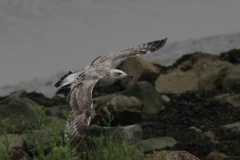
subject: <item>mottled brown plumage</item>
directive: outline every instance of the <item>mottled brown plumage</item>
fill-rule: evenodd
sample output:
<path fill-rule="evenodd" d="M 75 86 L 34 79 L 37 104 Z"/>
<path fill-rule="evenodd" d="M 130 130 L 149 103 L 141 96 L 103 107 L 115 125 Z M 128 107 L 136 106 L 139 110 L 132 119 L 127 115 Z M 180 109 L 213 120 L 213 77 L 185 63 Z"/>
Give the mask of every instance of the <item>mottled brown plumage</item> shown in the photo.
<path fill-rule="evenodd" d="M 132 78 L 132 76 L 128 75 L 123 72 L 119 70 L 113 69 L 111 70 L 110 68 L 114 62 L 122 59 L 150 53 L 155 51 L 161 48 L 166 43 L 167 39 L 155 41 L 140 45 L 131 47 L 121 52 L 117 53 L 109 53 L 109 54 L 97 57 L 94 61 L 87 66 L 82 72 L 70 74 L 71 77 L 69 79 L 68 75 L 58 81 L 58 87 L 63 87 L 67 84 L 67 85 L 71 84 L 71 90 L 68 96 L 67 100 L 72 108 L 72 114 L 75 118 L 73 122 L 69 123 L 69 121 L 66 126 L 66 135 L 70 134 L 71 142 L 71 146 L 75 146 L 81 141 L 85 134 L 89 126 L 91 119 L 91 113 L 93 105 L 92 102 L 92 91 L 94 86 L 102 87 L 107 86 L 113 84 L 117 80 L 126 77 Z M 112 74 L 116 72 L 118 74 Z M 67 83 L 61 83 L 66 81 Z"/>

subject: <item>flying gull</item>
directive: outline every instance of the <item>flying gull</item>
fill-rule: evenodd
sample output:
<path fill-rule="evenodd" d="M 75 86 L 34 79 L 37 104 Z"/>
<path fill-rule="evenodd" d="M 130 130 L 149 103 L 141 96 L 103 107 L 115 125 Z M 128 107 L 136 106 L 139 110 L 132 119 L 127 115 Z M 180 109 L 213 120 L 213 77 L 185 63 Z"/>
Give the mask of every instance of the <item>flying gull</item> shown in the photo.
<path fill-rule="evenodd" d="M 71 139 L 69 144 L 73 147 L 78 144 L 78 148 L 89 126 L 91 119 L 91 112 L 93 108 L 92 97 L 92 91 L 94 87 L 103 87 L 111 85 L 118 80 L 128 77 L 129 78 L 133 78 L 133 76 L 127 74 L 120 70 L 116 69 L 110 69 L 110 68 L 114 62 L 120 60 L 124 58 L 128 58 L 145 54 L 151 53 L 163 47 L 167 40 L 167 38 L 165 39 L 159 40 L 140 45 L 130 47 L 118 53 L 108 53 L 110 54 L 100 56 L 93 60 L 83 71 L 75 73 L 76 72 L 71 71 L 67 74 L 62 77 L 54 86 L 62 88 L 71 86 L 71 90 L 67 98 L 67 101 L 70 105 L 72 109 L 72 115 L 74 116 L 74 120 L 71 124 L 67 121 L 66 128 L 66 132 L 70 134 Z"/>

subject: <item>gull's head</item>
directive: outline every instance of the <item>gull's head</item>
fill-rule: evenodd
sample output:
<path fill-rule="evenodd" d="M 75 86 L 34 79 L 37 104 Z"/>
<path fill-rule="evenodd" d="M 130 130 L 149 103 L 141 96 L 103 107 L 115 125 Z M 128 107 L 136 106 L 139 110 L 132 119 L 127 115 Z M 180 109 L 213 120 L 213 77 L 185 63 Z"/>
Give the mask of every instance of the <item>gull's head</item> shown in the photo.
<path fill-rule="evenodd" d="M 134 77 L 130 75 L 128 75 L 122 71 L 117 69 L 111 69 L 111 78 L 115 81 L 125 78 L 132 78 L 133 80 Z"/>

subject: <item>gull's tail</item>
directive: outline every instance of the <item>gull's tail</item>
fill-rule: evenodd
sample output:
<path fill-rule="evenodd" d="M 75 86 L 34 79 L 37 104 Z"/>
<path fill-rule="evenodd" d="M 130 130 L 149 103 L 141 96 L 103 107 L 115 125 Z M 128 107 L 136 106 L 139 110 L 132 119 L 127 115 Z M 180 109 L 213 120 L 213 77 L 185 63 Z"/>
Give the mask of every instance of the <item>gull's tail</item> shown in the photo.
<path fill-rule="evenodd" d="M 76 73 L 73 71 L 69 71 L 68 74 L 65 75 L 61 77 L 59 81 L 56 83 L 54 87 L 58 88 L 58 87 L 62 88 L 71 86 L 71 85 L 74 81 L 75 77 L 77 73 Z"/>

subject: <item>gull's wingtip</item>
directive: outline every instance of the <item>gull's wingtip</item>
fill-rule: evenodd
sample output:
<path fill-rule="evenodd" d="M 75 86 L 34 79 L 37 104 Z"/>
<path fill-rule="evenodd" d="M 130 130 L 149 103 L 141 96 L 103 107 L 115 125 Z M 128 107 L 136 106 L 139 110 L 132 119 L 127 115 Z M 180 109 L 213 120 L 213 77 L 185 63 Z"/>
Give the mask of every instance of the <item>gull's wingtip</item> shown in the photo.
<path fill-rule="evenodd" d="M 161 46 L 160 47 L 160 48 L 164 46 L 168 39 L 168 37 L 166 38 L 161 40 L 162 42 Z"/>
<path fill-rule="evenodd" d="M 154 41 L 149 43 L 151 48 L 154 48 L 153 52 L 163 47 L 167 41 L 168 39 L 169 38 L 164 38 L 166 39 L 158 40 Z"/>
<path fill-rule="evenodd" d="M 57 88 L 62 87 L 60 88 L 68 87 L 72 84 L 74 80 L 74 75 L 77 74 L 73 71 L 69 71 L 66 75 L 62 76 L 58 82 L 53 86 Z"/>
<path fill-rule="evenodd" d="M 60 86 L 61 82 L 62 81 L 58 81 L 54 86 L 56 88 L 58 88 Z"/>

